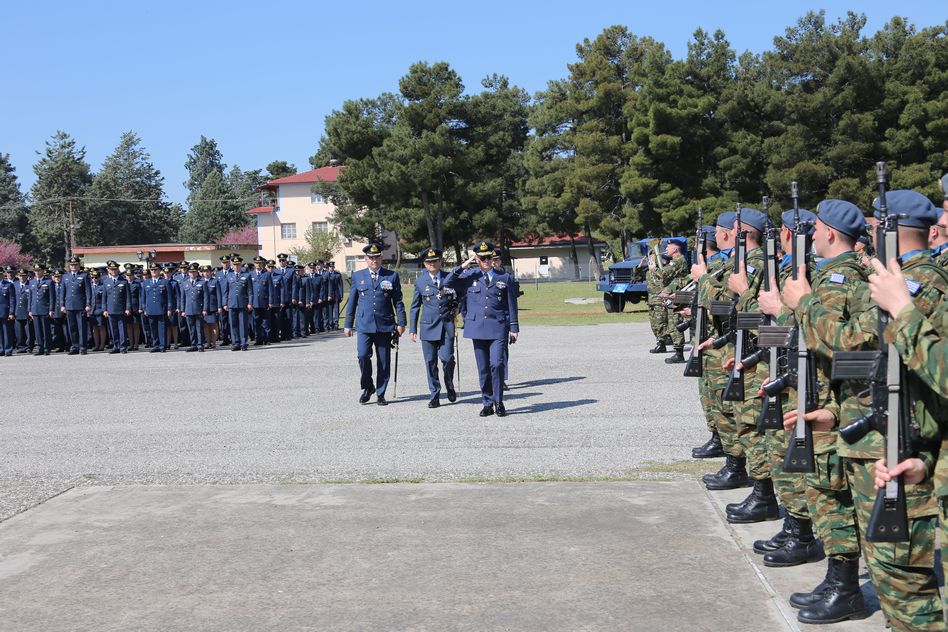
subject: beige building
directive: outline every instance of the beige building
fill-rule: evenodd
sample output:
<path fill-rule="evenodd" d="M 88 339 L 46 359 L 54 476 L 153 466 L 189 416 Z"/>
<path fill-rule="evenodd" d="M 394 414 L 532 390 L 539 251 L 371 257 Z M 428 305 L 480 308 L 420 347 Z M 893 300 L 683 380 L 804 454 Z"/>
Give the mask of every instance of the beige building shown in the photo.
<path fill-rule="evenodd" d="M 516 277 L 520 279 L 533 279 L 574 280 L 574 268 L 571 256 L 571 249 L 569 237 L 565 235 L 558 236 L 536 237 L 511 243 L 509 248 L 511 260 Z M 597 280 L 596 268 L 590 257 L 586 236 L 575 234 L 574 239 L 578 260 L 581 280 Z M 602 251 L 607 242 L 593 238 L 594 257 L 597 262 L 602 262 Z"/>
<path fill-rule="evenodd" d="M 267 196 L 266 204 L 249 211 L 257 219 L 258 240 L 261 246 L 261 254 L 268 259 L 275 259 L 278 253 L 288 253 L 295 247 L 306 248 L 305 235 L 311 227 L 321 230 L 338 232 L 338 227 L 331 222 L 330 217 L 336 207 L 327 199 L 312 190 L 317 182 L 335 182 L 342 167 L 330 166 L 308 171 L 269 181 L 258 188 Z M 367 243 L 342 236 L 342 249 L 334 256 L 335 268 L 348 274 L 362 267 L 363 248 Z M 394 259 L 394 236 L 388 233 L 384 239 L 386 246 L 384 259 Z"/>
<path fill-rule="evenodd" d="M 147 265 L 152 262 L 165 263 L 186 261 L 215 266 L 220 266 L 219 256 L 239 253 L 246 262 L 258 254 L 258 244 L 140 244 L 138 245 L 125 245 L 90 247 L 75 247 L 72 253 L 81 257 L 83 266 L 90 268 L 104 267 L 109 260 L 114 260 L 124 269 L 124 263 Z"/>

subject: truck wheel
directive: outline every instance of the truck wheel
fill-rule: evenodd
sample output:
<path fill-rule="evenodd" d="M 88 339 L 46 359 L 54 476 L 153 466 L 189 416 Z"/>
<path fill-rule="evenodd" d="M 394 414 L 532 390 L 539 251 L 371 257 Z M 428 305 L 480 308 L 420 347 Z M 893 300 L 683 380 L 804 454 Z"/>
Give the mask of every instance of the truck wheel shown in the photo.
<path fill-rule="evenodd" d="M 620 303 L 619 302 L 619 298 L 614 296 L 610 293 L 605 293 L 603 298 L 605 310 L 608 313 L 612 313 L 621 311 Z"/>
<path fill-rule="evenodd" d="M 626 303 L 626 299 L 620 297 L 618 301 L 618 310 L 616 310 L 620 313 L 624 312 L 625 307 Z"/>

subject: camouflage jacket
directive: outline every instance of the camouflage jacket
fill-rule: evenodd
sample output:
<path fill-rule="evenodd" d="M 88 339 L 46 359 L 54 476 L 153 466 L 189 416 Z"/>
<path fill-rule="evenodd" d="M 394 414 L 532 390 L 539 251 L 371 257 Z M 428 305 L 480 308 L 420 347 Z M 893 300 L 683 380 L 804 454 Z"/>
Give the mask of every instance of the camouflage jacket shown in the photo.
<path fill-rule="evenodd" d="M 687 259 L 682 255 L 677 255 L 660 271 L 659 279 L 663 286 L 660 290 L 668 294 L 672 294 L 688 284 L 689 276 L 689 265 Z"/>
<path fill-rule="evenodd" d="M 942 267 L 948 269 L 948 244 L 944 244 L 933 252 L 933 257 L 934 261 Z"/>

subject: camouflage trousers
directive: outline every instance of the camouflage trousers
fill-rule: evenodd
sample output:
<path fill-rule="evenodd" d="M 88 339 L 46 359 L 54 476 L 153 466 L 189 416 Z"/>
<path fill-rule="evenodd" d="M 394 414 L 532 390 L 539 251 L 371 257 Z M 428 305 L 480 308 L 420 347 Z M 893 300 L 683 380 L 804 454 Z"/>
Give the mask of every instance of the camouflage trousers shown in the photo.
<path fill-rule="evenodd" d="M 894 630 L 945 630 L 937 579 L 934 570 L 936 524 L 938 519 L 938 508 L 932 494 L 933 488 L 930 480 L 916 485 L 905 485 L 905 492 L 909 521 L 910 543 L 872 543 L 865 540 L 866 527 L 877 495 L 873 473 L 874 459 L 846 458 L 845 462 L 846 472 L 851 485 L 862 542 L 872 583 L 878 596 L 887 621 Z"/>
<path fill-rule="evenodd" d="M 758 418 L 763 403 L 762 399 L 756 396 L 763 379 L 763 373 L 756 371 L 745 371 L 744 378 L 744 402 L 734 402 L 735 416 L 738 428 L 739 439 L 748 462 L 748 475 L 755 480 L 763 480 L 771 477 L 771 470 L 766 438 L 764 434 L 758 432 L 757 427 Z"/>
<path fill-rule="evenodd" d="M 727 374 L 722 367 L 723 358 L 727 355 L 725 349 L 714 350 L 710 349 L 703 354 L 703 376 L 701 380 L 704 385 L 702 396 L 707 398 L 701 402 L 705 408 L 709 429 L 717 430 L 722 443 L 724 453 L 737 458 L 744 457 L 744 450 L 738 438 L 738 428 L 734 415 L 734 407 L 732 402 L 725 402 L 722 398 L 722 391 L 727 382 Z"/>
<path fill-rule="evenodd" d="M 668 332 L 668 311 L 660 304 L 655 304 L 650 300 L 648 306 L 648 310 L 649 322 L 654 335 L 659 342 L 663 341 Z"/>
<path fill-rule="evenodd" d="M 943 577 L 948 577 L 948 497 L 939 497 L 940 513 L 941 537 L 941 561 L 943 573 Z M 946 609 L 948 609 L 948 602 L 946 602 Z"/>
<path fill-rule="evenodd" d="M 667 332 L 670 336 L 672 341 L 672 346 L 677 349 L 680 349 L 684 347 L 684 333 L 677 330 L 677 325 L 683 321 L 682 317 L 673 310 L 675 309 L 666 309 L 667 327 Z"/>
<path fill-rule="evenodd" d="M 859 558 L 860 548 L 860 541 L 857 528 L 853 497 L 843 460 L 836 451 L 837 432 L 833 431 L 814 431 L 815 472 L 804 474 L 805 492 L 808 513 L 816 532 L 822 543 L 826 557 L 853 560 Z"/>
<path fill-rule="evenodd" d="M 783 462 L 787 445 L 787 433 L 783 430 L 767 430 L 765 434 L 765 447 L 771 475 L 776 490 L 780 500 L 788 514 L 801 519 L 808 519 L 809 515 L 804 474 L 783 472 Z"/>

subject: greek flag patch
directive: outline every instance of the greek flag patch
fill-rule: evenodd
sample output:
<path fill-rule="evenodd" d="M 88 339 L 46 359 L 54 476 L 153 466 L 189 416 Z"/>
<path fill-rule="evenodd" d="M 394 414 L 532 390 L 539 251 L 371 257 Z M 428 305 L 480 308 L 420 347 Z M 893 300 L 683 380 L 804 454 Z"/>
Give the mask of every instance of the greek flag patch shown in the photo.
<path fill-rule="evenodd" d="M 752 265 L 747 264 L 746 268 L 746 272 L 750 275 L 756 273 L 757 269 Z"/>
<path fill-rule="evenodd" d="M 837 284 L 841 284 L 845 282 L 845 276 L 840 273 L 831 273 L 829 278 L 829 282 Z"/>
<path fill-rule="evenodd" d="M 911 296 L 915 296 L 921 291 L 922 285 L 920 282 L 907 278 L 906 279 L 906 285 L 909 292 Z"/>

